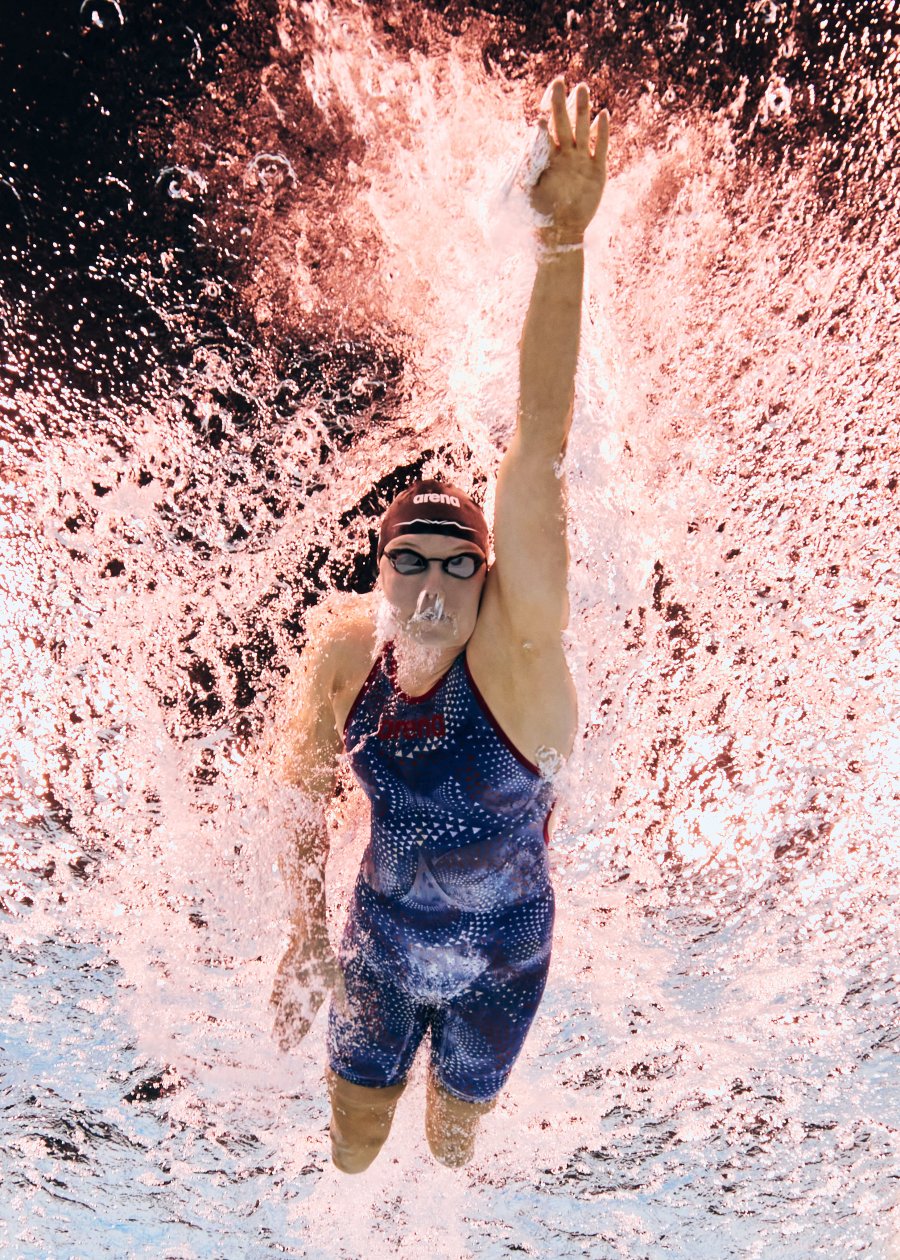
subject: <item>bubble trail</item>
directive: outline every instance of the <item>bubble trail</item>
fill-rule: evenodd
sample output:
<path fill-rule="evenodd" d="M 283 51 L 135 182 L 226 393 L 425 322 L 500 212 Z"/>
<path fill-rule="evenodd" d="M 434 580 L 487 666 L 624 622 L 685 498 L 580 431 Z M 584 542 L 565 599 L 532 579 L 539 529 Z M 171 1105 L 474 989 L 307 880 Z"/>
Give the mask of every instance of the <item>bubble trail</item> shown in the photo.
<path fill-rule="evenodd" d="M 419 597 L 412 620 L 416 622 L 424 622 L 428 623 L 441 621 L 444 617 L 444 609 L 443 598 L 440 593 L 433 594 L 423 591 Z"/>

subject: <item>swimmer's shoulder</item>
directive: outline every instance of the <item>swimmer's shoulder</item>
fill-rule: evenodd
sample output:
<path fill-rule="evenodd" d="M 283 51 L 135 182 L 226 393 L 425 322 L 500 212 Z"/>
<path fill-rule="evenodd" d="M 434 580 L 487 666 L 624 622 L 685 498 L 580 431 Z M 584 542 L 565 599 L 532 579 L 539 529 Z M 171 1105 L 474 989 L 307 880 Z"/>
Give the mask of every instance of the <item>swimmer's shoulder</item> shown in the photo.
<path fill-rule="evenodd" d="M 329 595 L 307 615 L 305 641 L 290 665 L 277 699 L 277 711 L 267 757 L 287 783 L 304 786 L 311 793 L 329 796 L 333 789 L 335 757 L 342 751 L 341 732 L 353 701 L 370 670 L 375 656 L 375 602 L 373 597 L 337 594 Z"/>
<path fill-rule="evenodd" d="M 363 594 L 332 592 L 310 613 L 307 624 L 307 641 L 302 653 L 319 674 L 321 684 L 333 696 L 352 688 L 361 686 L 369 672 L 376 656 L 376 593 Z"/>
<path fill-rule="evenodd" d="M 354 596 L 352 602 L 346 604 L 336 613 L 334 635 L 336 670 L 334 681 L 334 692 L 350 690 L 355 692 L 361 687 L 371 669 L 377 654 L 376 613 L 376 596 Z"/>

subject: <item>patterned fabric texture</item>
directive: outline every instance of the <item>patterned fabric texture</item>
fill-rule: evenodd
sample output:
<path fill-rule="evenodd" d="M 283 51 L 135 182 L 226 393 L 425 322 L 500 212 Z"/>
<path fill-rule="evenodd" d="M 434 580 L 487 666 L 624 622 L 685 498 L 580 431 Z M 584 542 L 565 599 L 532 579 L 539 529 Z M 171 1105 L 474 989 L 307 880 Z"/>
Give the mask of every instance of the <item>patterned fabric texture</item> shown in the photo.
<path fill-rule="evenodd" d="M 328 1026 L 331 1069 L 359 1085 L 386 1086 L 404 1079 L 426 1031 L 431 1030 L 431 1065 L 442 1086 L 463 1099 L 485 1102 L 501 1089 L 522 1047 L 542 995 L 550 959 L 553 913 L 546 840 L 553 786 L 512 745 L 493 718 L 472 678 L 463 652 L 429 693 L 413 698 L 397 688 L 392 648 L 388 644 L 374 665 L 346 721 L 344 740 L 350 762 L 371 803 L 371 829 L 339 954 L 346 990 L 332 1005 Z"/>

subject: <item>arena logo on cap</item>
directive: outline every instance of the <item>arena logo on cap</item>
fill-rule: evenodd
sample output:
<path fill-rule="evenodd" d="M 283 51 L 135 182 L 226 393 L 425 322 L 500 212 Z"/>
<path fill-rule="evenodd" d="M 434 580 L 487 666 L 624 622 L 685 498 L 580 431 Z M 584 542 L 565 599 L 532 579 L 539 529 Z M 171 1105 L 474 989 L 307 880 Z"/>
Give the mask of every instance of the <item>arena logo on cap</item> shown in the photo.
<path fill-rule="evenodd" d="M 456 507 L 460 507 L 460 501 L 456 496 L 437 493 L 427 493 L 415 495 L 413 501 L 415 504 L 426 503 L 440 503 Z"/>

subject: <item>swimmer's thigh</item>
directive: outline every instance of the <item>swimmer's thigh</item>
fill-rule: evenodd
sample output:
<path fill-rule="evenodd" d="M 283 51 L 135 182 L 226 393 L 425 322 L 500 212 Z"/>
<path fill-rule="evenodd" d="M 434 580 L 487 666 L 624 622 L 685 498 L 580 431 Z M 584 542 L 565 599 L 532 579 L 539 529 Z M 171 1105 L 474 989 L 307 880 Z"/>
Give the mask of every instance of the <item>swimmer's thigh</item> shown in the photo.
<path fill-rule="evenodd" d="M 356 937 L 350 923 L 339 952 L 344 985 L 334 993 L 329 1013 L 328 1044 L 329 1065 L 334 1074 L 355 1085 L 382 1089 L 404 1081 L 428 1024 L 428 1012 L 397 985 L 384 978 L 384 973 L 367 958 Z"/>
<path fill-rule="evenodd" d="M 492 1101 L 503 1087 L 521 1051 L 542 997 L 549 967 L 549 948 L 544 959 L 523 968 L 505 967 L 483 977 L 437 1013 L 432 1028 L 431 1061 L 433 1076 L 443 1089 L 463 1102 L 484 1103 Z"/>

